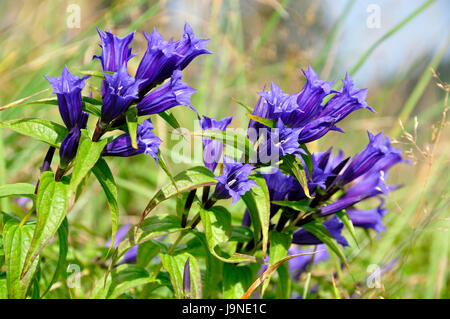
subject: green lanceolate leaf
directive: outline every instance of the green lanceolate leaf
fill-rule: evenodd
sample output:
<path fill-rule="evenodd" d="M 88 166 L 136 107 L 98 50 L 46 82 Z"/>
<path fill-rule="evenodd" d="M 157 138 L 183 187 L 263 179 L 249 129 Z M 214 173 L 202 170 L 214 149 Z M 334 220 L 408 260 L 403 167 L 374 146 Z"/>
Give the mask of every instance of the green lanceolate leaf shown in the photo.
<path fill-rule="evenodd" d="M 254 180 L 259 187 L 254 187 L 244 195 L 242 197 L 248 209 L 252 222 L 254 226 L 254 233 L 257 234 L 262 233 L 262 247 L 263 255 L 266 255 L 269 236 L 270 210 L 270 198 L 268 188 L 265 181 L 264 177 L 260 174 L 250 176 L 250 179 Z"/>
<path fill-rule="evenodd" d="M 103 139 L 97 142 L 93 142 L 88 136 L 87 132 L 84 130 L 82 130 L 82 136 L 75 160 L 74 165 L 72 176 L 69 189 L 70 193 L 73 193 L 86 175 L 94 166 L 98 160 L 107 142 L 107 139 Z"/>
<path fill-rule="evenodd" d="M 224 264 L 222 278 L 223 276 L 223 299 L 236 299 L 241 297 L 245 292 L 252 282 L 252 272 L 250 267 L 244 265 L 239 266 L 231 264 Z"/>
<path fill-rule="evenodd" d="M 249 106 L 242 102 L 234 98 L 232 98 L 232 100 L 246 109 L 248 113 L 251 113 L 249 114 L 253 113 L 253 109 Z"/>
<path fill-rule="evenodd" d="M 57 182 L 54 179 L 54 174 L 48 170 L 41 175 L 36 202 L 36 210 L 37 216 L 36 225 L 31 244 L 26 257 L 24 269 L 21 276 L 22 278 L 27 276 L 34 262 L 38 255 L 51 238 L 54 236 L 64 219 L 67 211 L 68 203 L 68 185 L 66 177 Z"/>
<path fill-rule="evenodd" d="M 20 224 L 20 220 L 10 217 L 5 217 L 5 223 L 3 231 L 3 236 L 7 276 L 6 281 L 8 296 L 11 299 L 25 299 L 31 284 L 39 262 L 38 258 L 36 258 L 29 268 L 27 275 L 21 278 L 21 275 L 23 271 L 28 250 L 29 250 L 35 228 L 34 224 L 29 223 L 22 225 Z"/>
<path fill-rule="evenodd" d="M 346 258 L 340 246 L 326 228 L 320 223 L 316 221 L 313 221 L 301 226 L 315 236 L 329 247 L 341 260 L 344 264 L 348 266 Z"/>
<path fill-rule="evenodd" d="M 158 164 L 163 170 L 169 178 L 176 189 L 177 187 L 177 185 L 173 176 L 168 167 L 162 154 L 160 150 L 159 149 L 157 153 L 158 159 Z"/>
<path fill-rule="evenodd" d="M 138 124 L 137 109 L 135 106 L 132 106 L 127 110 L 126 115 L 126 119 L 128 131 L 129 132 L 133 148 L 138 149 L 137 140 L 137 128 Z"/>
<path fill-rule="evenodd" d="M 281 233 L 274 230 L 270 232 L 270 239 L 269 262 L 269 266 L 273 266 L 280 260 L 287 256 L 288 250 L 292 240 L 292 234 L 285 233 Z M 262 296 L 270 281 L 272 273 L 266 279 L 263 286 Z"/>
<path fill-rule="evenodd" d="M 204 298 L 217 298 L 219 289 L 219 283 L 221 279 L 222 270 L 222 266 L 225 264 L 210 253 L 209 247 L 206 238 L 205 234 L 196 230 L 190 231 L 198 238 L 204 250 L 205 254 L 206 266 L 205 283 L 203 291 Z"/>
<path fill-rule="evenodd" d="M 31 137 L 35 139 L 46 143 L 50 145 L 55 147 L 59 147 L 64 138 L 68 134 L 68 130 L 63 126 L 59 124 L 49 121 L 40 119 L 32 118 L 23 119 L 0 122 L 0 128 L 6 128 L 11 129 L 21 134 Z"/>
<path fill-rule="evenodd" d="M 191 133 L 195 136 L 201 136 L 205 138 L 216 140 L 222 142 L 227 148 L 231 148 L 233 150 L 241 151 L 245 155 L 245 159 L 250 159 L 255 157 L 255 152 L 252 144 L 248 139 L 246 135 L 229 131 L 224 131 L 204 130 L 206 131 L 195 132 Z"/>
<path fill-rule="evenodd" d="M 204 229 L 207 245 L 211 254 L 212 254 L 220 260 L 226 263 L 256 262 L 256 257 L 235 253 L 230 256 L 223 252 L 217 252 L 220 248 L 219 246 L 230 241 L 231 233 L 231 214 L 223 207 L 219 206 L 215 206 L 208 210 L 199 207 L 201 219 Z"/>
<path fill-rule="evenodd" d="M 98 100 L 88 97 L 82 97 L 83 104 L 82 105 L 83 111 L 87 112 L 97 117 L 100 117 L 101 115 L 101 108 L 102 102 Z"/>
<path fill-rule="evenodd" d="M 160 203 L 170 198 L 189 191 L 206 186 L 215 185 L 217 182 L 210 170 L 204 167 L 198 166 L 200 167 L 195 167 L 182 172 L 175 176 L 174 179 L 176 186 L 171 182 L 158 191 L 150 201 L 148 204 L 141 217 L 141 223 L 147 215 Z"/>
<path fill-rule="evenodd" d="M 92 171 L 96 177 L 103 189 L 107 199 L 108 205 L 110 210 L 111 220 L 112 233 L 111 238 L 111 248 L 115 240 L 115 236 L 118 228 L 118 218 L 119 214 L 118 199 L 117 189 L 115 181 L 112 173 L 107 163 L 103 158 L 99 158 L 98 160 L 92 169 Z"/>
<path fill-rule="evenodd" d="M 314 209 L 309 206 L 309 205 L 311 201 L 310 199 L 303 199 L 305 200 L 295 201 L 290 201 L 286 200 L 282 201 L 273 201 L 270 203 L 285 207 L 288 207 L 301 212 L 306 212 L 314 210 Z"/>
<path fill-rule="evenodd" d="M 35 186 L 31 184 L 23 183 L 18 183 L 14 184 L 0 185 L 0 198 L 5 197 L 27 197 L 33 199 L 35 198 Z"/>
<path fill-rule="evenodd" d="M 175 293 L 176 298 L 202 299 L 202 291 L 201 276 L 199 266 L 197 261 L 195 257 L 187 253 L 175 255 L 161 254 L 164 269 L 169 273 L 171 282 Z M 189 258 L 190 268 L 190 292 L 184 291 L 183 288 L 184 267 L 188 258 Z"/>
<path fill-rule="evenodd" d="M 305 170 L 306 169 L 302 168 L 300 163 L 296 156 L 294 155 L 288 154 L 290 155 L 283 156 L 283 165 L 287 165 L 286 166 L 290 172 L 294 175 L 299 182 L 302 187 L 305 194 L 308 198 L 312 198 L 311 194 L 310 196 L 308 185 L 307 182 L 308 182 Z"/>
<path fill-rule="evenodd" d="M 150 275 L 146 269 L 138 265 L 122 265 L 115 269 L 112 273 L 111 282 L 108 288 L 107 293 L 104 297 L 110 299 L 114 299 L 127 292 L 134 288 L 156 281 L 150 277 Z"/>
<path fill-rule="evenodd" d="M 64 279 L 68 277 L 66 272 L 67 266 L 68 240 L 68 222 L 66 217 L 62 223 L 58 230 L 59 252 L 58 262 L 53 276 L 50 282 L 47 287 L 46 291 L 41 295 L 41 298 L 47 294 L 50 290 L 52 286 L 58 279 L 59 276 Z"/>
<path fill-rule="evenodd" d="M 344 209 L 341 211 L 336 213 L 337 217 L 342 221 L 344 225 L 347 229 L 355 242 L 359 247 L 359 245 L 357 239 L 356 232 L 353 224 L 351 220 Z"/>
<path fill-rule="evenodd" d="M 251 119 L 270 128 L 275 128 L 276 126 L 276 122 L 278 121 L 274 120 L 268 119 L 257 116 L 247 113 L 246 116 Z"/>
<path fill-rule="evenodd" d="M 237 225 L 233 225 L 235 226 L 232 226 L 232 231 L 230 239 L 230 241 L 242 242 L 243 243 L 250 241 L 253 237 L 253 233 L 249 227 Z"/>
<path fill-rule="evenodd" d="M 179 123 L 175 117 L 171 112 L 165 111 L 157 114 L 168 123 L 171 127 L 175 129 L 179 129 L 181 127 Z"/>
<path fill-rule="evenodd" d="M 87 75 L 99 78 L 104 80 L 105 78 L 104 73 L 112 74 L 112 72 L 107 71 L 89 70 L 75 70 L 79 73 L 84 74 L 82 75 Z"/>
<path fill-rule="evenodd" d="M 156 215 L 148 218 L 144 220 L 140 227 L 140 233 L 137 237 L 137 243 L 139 244 L 155 238 L 163 236 L 172 233 L 180 231 L 186 229 L 180 227 L 180 217 L 173 215 Z"/>

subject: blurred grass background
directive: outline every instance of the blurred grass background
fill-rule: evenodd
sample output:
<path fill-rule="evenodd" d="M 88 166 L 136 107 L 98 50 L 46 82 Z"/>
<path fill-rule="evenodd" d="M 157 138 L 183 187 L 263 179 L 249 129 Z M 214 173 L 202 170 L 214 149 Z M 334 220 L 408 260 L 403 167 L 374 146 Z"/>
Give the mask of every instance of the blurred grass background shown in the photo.
<path fill-rule="evenodd" d="M 369 87 L 368 102 L 378 113 L 359 111 L 348 117 L 341 125 L 347 134 L 330 133 L 318 143 L 312 143 L 310 150 L 322 151 L 331 146 L 351 154 L 358 152 L 368 141 L 366 130 L 376 133 L 383 131 L 396 140 L 414 166 L 402 165 L 393 169 L 389 177 L 390 184 L 402 184 L 403 188 L 391 194 L 387 201 L 388 214 L 385 218 L 386 230 L 377 241 L 375 234 L 360 233 L 360 247 L 353 245 L 346 251 L 351 260 L 350 269 L 344 270 L 335 283 L 342 297 L 349 297 L 358 281 L 358 294 L 364 298 L 450 298 L 450 220 L 448 191 L 450 187 L 449 161 L 450 133 L 444 113 L 447 103 L 450 58 L 448 49 L 450 4 L 446 1 L 364 1 L 214 0 L 165 1 L 149 0 L 118 1 L 82 0 L 75 1 L 3 0 L 0 5 L 0 106 L 50 88 L 43 75 L 57 76 L 65 63 L 73 73 L 78 69 L 100 70 L 99 61 L 92 61 L 92 55 L 100 53 L 96 28 L 109 29 L 121 36 L 134 30 L 138 31 L 131 47 L 138 56 L 129 62 L 129 72 L 134 73 L 147 45 L 142 31 L 150 32 L 155 27 L 167 38 L 180 38 L 184 22 L 189 22 L 199 36 L 212 39 L 208 48 L 215 54 L 199 57 L 184 72 L 184 81 L 197 90 L 192 102 L 200 113 L 212 117 L 234 116 L 233 127 L 247 127 L 245 112 L 232 98 L 253 107 L 258 98 L 257 93 L 273 80 L 287 93 L 299 92 L 304 82 L 300 69 L 311 64 L 324 80 L 340 80 L 348 70 L 359 87 Z M 100 187 L 92 180 L 91 191 L 84 193 L 69 214 L 71 257 L 82 265 L 84 278 L 91 278 L 85 292 L 75 297 L 89 297 L 89 289 L 101 275 L 91 263 L 109 235 L 110 227 L 109 213 Z M 167 182 L 167 177 L 148 156 L 138 156 L 127 159 L 109 159 L 119 187 L 121 222 L 135 222 L 157 187 Z M 0 133 L 0 183 L 36 182 L 47 146 L 3 129 Z M 36 117 L 60 120 L 57 108 L 43 104 L 20 108 L 13 108 L 0 112 L 0 120 L 24 117 Z M 394 268 L 383 276 L 381 288 L 368 288 L 364 282 L 369 264 L 382 265 L 397 259 Z M 156 132 L 165 142 L 161 145 L 173 173 L 180 171 L 190 164 L 171 163 L 168 151 L 175 141 L 170 141 L 170 129 L 160 118 L 154 118 Z M 325 287 L 318 297 L 331 297 L 331 276 L 335 268 L 332 260 L 312 270 L 313 280 Z M 194 113 L 181 106 L 174 109 L 174 113 L 184 127 L 193 128 Z M 369 28 L 366 22 L 371 13 L 368 8 L 372 3 L 379 7 L 381 20 L 379 28 Z M 66 10 L 76 4 L 81 10 L 80 28 L 70 28 L 67 23 L 72 13 Z M 0 209 L 22 215 L 24 211 L 12 200 L 2 200 Z M 237 222 L 242 217 L 243 205 L 238 203 L 233 209 Z M 160 211 L 170 212 L 176 205 L 169 200 L 167 205 L 159 207 Z M 51 96 L 51 89 L 40 94 L 39 98 Z M 377 205 L 375 201 L 361 205 L 369 208 Z"/>

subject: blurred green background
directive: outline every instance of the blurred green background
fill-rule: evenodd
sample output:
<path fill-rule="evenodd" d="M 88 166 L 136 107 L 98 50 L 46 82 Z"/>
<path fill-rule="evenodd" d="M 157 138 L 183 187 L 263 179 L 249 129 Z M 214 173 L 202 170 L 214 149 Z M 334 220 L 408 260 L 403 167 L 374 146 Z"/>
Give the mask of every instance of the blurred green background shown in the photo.
<path fill-rule="evenodd" d="M 46 89 L 37 98 L 52 96 L 44 75 L 57 76 L 66 63 L 72 73 L 78 69 L 99 70 L 101 65 L 91 57 L 100 52 L 96 27 L 122 35 L 137 29 L 132 48 L 139 55 L 129 62 L 129 71 L 133 74 L 147 46 L 142 31 L 150 32 L 155 26 L 166 39 L 181 37 L 184 22 L 190 22 L 198 36 L 212 39 L 208 48 L 215 54 L 198 57 L 184 72 L 184 81 L 197 90 L 192 102 L 200 113 L 212 117 L 234 116 L 232 127 L 247 127 L 244 108 L 232 98 L 253 107 L 258 98 L 257 93 L 273 81 L 288 93 L 298 92 L 305 81 L 300 69 L 312 65 L 323 80 L 340 80 L 348 70 L 354 78 L 357 86 L 369 88 L 367 101 L 378 113 L 357 111 L 341 123 L 346 134 L 334 132 L 309 146 L 312 151 L 322 151 L 332 146 L 350 155 L 359 151 L 368 141 L 366 131 L 388 133 L 414 164 L 395 167 L 389 177 L 390 184 L 402 184 L 403 188 L 391 194 L 386 204 L 389 211 L 385 219 L 386 230 L 377 241 L 376 235 L 361 232 L 359 248 L 354 244 L 346 250 L 352 265 L 342 273 L 336 284 L 342 297 L 348 297 L 359 281 L 358 291 L 363 298 L 450 298 L 450 220 L 448 191 L 450 187 L 449 160 L 450 134 L 444 112 L 448 105 L 446 98 L 450 74 L 449 33 L 450 2 L 446 1 L 369 1 L 221 0 L 160 1 L 152 0 L 114 1 L 84 0 L 75 1 L 1 0 L 0 5 L 0 107 Z M 97 248 L 104 245 L 110 230 L 109 212 L 101 188 L 95 181 L 90 181 L 91 190 L 82 195 L 69 214 L 71 257 L 83 266 L 84 289 L 71 297 L 89 297 L 91 289 L 101 277 L 91 260 L 99 257 Z M 119 188 L 121 221 L 135 223 L 156 189 L 167 182 L 167 178 L 150 157 L 144 155 L 126 159 L 109 159 Z M 0 130 L 0 183 L 36 182 L 47 146 L 6 130 Z M 61 122 L 56 108 L 47 104 L 7 109 L 0 112 L 0 120 L 24 117 L 39 117 Z M 164 140 L 162 147 L 173 174 L 197 163 L 170 163 L 171 129 L 159 118 L 154 118 L 156 134 Z M 364 283 L 368 265 L 375 264 L 381 266 L 398 258 L 395 267 L 383 276 L 381 288 L 369 288 Z M 336 268 L 331 260 L 312 271 L 313 280 L 331 288 L 330 277 Z M 195 117 L 189 109 L 179 105 L 173 112 L 183 126 L 192 129 Z M 20 215 L 26 213 L 12 200 L 1 200 L 1 209 Z M 236 222 L 240 222 L 244 208 L 241 202 L 232 208 Z M 175 203 L 170 201 L 158 210 L 168 212 L 174 209 Z M 325 288 L 319 297 L 333 297 Z M 370 208 L 376 205 L 375 200 L 361 206 Z M 75 18 L 78 10 L 80 14 L 79 27 Z M 96 125 L 91 118 L 89 127 Z"/>

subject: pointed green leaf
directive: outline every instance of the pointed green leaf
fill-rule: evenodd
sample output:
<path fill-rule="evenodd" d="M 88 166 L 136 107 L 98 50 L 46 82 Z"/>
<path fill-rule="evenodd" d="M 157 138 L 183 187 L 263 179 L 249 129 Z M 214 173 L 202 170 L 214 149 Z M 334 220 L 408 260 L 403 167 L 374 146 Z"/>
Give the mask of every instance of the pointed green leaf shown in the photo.
<path fill-rule="evenodd" d="M 276 122 L 278 121 L 274 120 L 268 119 L 257 116 L 247 113 L 246 112 L 246 116 L 251 119 L 270 128 L 275 128 L 276 126 Z"/>
<path fill-rule="evenodd" d="M 27 223 L 21 226 L 18 219 L 9 217 L 5 217 L 5 223 L 3 231 L 6 268 L 7 275 L 6 284 L 7 284 L 8 296 L 11 299 L 25 299 L 31 284 L 39 262 L 38 258 L 32 263 L 26 276 L 21 278 L 21 274 L 24 270 L 25 262 L 28 250 L 29 250 L 35 228 L 35 224 Z"/>
<path fill-rule="evenodd" d="M 359 248 L 359 246 L 355 229 L 353 224 L 351 220 L 344 209 L 341 211 L 336 213 L 337 217 L 342 221 L 344 225 L 347 229 L 355 242 Z"/>
<path fill-rule="evenodd" d="M 304 168 L 303 168 L 299 162 L 299 161 L 295 155 L 289 154 L 290 155 L 283 156 L 283 165 L 286 165 L 289 170 L 296 178 L 299 182 L 302 187 L 305 194 L 308 198 L 314 198 L 309 194 L 308 182 Z"/>
<path fill-rule="evenodd" d="M 237 299 L 241 297 L 245 292 L 252 282 L 252 272 L 249 266 L 241 265 L 239 266 L 231 264 L 223 264 L 223 299 Z"/>
<path fill-rule="evenodd" d="M 340 246 L 326 228 L 320 223 L 316 221 L 313 221 L 301 226 L 315 236 L 329 247 L 341 260 L 344 264 L 348 266 L 346 258 Z"/>
<path fill-rule="evenodd" d="M 100 157 L 102 151 L 107 143 L 107 139 L 103 139 L 97 142 L 93 142 L 89 137 L 86 131 L 82 129 L 82 136 L 75 159 L 73 171 L 69 189 L 69 192 L 72 193 L 76 191 L 76 189 L 83 179 L 94 166 Z"/>
<path fill-rule="evenodd" d="M 57 265 L 53 276 L 50 282 L 47 287 L 46 291 L 41 295 L 41 298 L 47 294 L 50 290 L 52 286 L 58 279 L 59 276 L 64 279 L 68 277 L 66 272 L 67 266 L 68 240 L 68 221 L 65 217 L 62 223 L 58 230 L 59 250 L 59 255 Z"/>
<path fill-rule="evenodd" d="M 136 106 L 131 106 L 126 112 L 126 119 L 128 130 L 128 134 L 129 132 L 133 148 L 138 149 L 137 140 L 137 129 L 138 123 L 137 110 Z"/>
<path fill-rule="evenodd" d="M 118 199 L 117 188 L 114 179 L 113 175 L 107 163 L 103 158 L 99 158 L 97 162 L 92 169 L 92 171 L 96 177 L 103 189 L 106 196 L 110 211 L 112 232 L 111 239 L 111 248 L 114 242 L 118 227 L 118 220 L 119 214 Z"/>
<path fill-rule="evenodd" d="M 268 265 L 271 266 L 275 265 L 277 262 L 287 256 L 288 250 L 291 244 L 292 238 L 292 234 L 282 233 L 272 230 L 270 233 L 270 242 L 269 257 L 269 261 Z M 264 283 L 263 288 L 262 297 L 265 290 L 269 284 L 272 273 L 266 279 Z"/>
<path fill-rule="evenodd" d="M 251 113 L 249 114 L 253 113 L 254 110 L 249 106 L 242 102 L 234 98 L 232 98 L 232 100 L 246 109 L 248 113 Z"/>
<path fill-rule="evenodd" d="M 33 199 L 35 198 L 35 185 L 24 183 L 18 183 L 14 184 L 0 185 L 0 198 L 5 197 L 27 197 Z"/>
<path fill-rule="evenodd" d="M 112 273 L 110 286 L 108 287 L 108 291 L 106 297 L 104 298 L 113 299 L 117 298 L 121 295 L 128 292 L 132 289 L 155 281 L 144 268 L 138 265 L 121 265 Z"/>
<path fill-rule="evenodd" d="M 33 118 L 29 118 L 27 119 L 23 119 L 0 122 L 0 128 L 8 128 L 13 130 L 21 134 L 31 137 L 35 139 L 46 143 L 50 145 L 55 147 L 59 147 L 64 138 L 68 134 L 68 130 L 64 126 L 50 121 Z"/>
<path fill-rule="evenodd" d="M 212 254 L 220 260 L 226 263 L 256 262 L 256 257 L 235 253 L 230 256 L 225 256 L 225 252 L 216 252 L 221 249 L 219 246 L 230 241 L 231 233 L 231 214 L 223 207 L 219 206 L 215 206 L 208 210 L 199 207 L 201 219 L 204 229 L 206 240 L 210 253 Z"/>
<path fill-rule="evenodd" d="M 203 130 L 205 131 L 193 132 L 192 135 L 196 136 L 200 136 L 211 139 L 216 140 L 221 142 L 229 148 L 240 151 L 244 153 L 246 159 L 250 159 L 255 157 L 255 152 L 253 148 L 253 145 L 244 133 L 238 133 L 230 131 L 225 131 Z"/>
<path fill-rule="evenodd" d="M 165 111 L 163 112 L 158 113 L 158 115 L 168 123 L 171 127 L 175 129 L 179 129 L 181 127 L 179 123 L 175 117 L 171 112 Z"/>
<path fill-rule="evenodd" d="M 21 277 L 25 277 L 29 273 L 36 258 L 41 251 L 50 240 L 56 233 L 64 219 L 67 211 L 68 203 L 68 183 L 65 177 L 61 181 L 55 182 L 53 172 L 48 171 L 41 174 L 36 203 L 36 209 L 37 215 L 36 226 L 30 248 L 27 254 L 23 271 Z"/>
<path fill-rule="evenodd" d="M 314 210 L 315 209 L 311 208 L 309 204 L 310 204 L 311 200 L 309 199 L 303 199 L 305 200 L 295 201 L 290 201 L 286 200 L 282 201 L 273 201 L 270 203 L 285 207 L 288 207 L 301 212 L 306 212 Z"/>
<path fill-rule="evenodd" d="M 141 217 L 141 221 L 160 203 L 168 199 L 178 195 L 201 187 L 215 185 L 217 181 L 214 176 L 209 169 L 199 166 L 187 170 L 180 173 L 174 177 L 174 179 L 176 186 L 171 182 L 158 191 L 150 201 Z"/>
<path fill-rule="evenodd" d="M 261 174 L 257 174 L 249 177 L 251 179 L 255 181 L 258 187 L 253 187 L 252 189 L 242 196 L 241 196 L 245 203 L 248 209 L 252 222 L 254 229 L 254 233 L 258 234 L 262 231 L 262 247 L 263 255 L 266 255 L 269 236 L 270 212 L 270 200 L 269 191 L 266 183 L 264 178 Z"/>
<path fill-rule="evenodd" d="M 184 230 L 184 228 L 180 227 L 181 222 L 179 217 L 174 215 L 165 215 L 158 215 L 152 216 L 144 220 L 140 227 L 140 230 L 137 235 L 137 243 L 142 243 L 154 238 L 160 237 L 168 234 Z"/>

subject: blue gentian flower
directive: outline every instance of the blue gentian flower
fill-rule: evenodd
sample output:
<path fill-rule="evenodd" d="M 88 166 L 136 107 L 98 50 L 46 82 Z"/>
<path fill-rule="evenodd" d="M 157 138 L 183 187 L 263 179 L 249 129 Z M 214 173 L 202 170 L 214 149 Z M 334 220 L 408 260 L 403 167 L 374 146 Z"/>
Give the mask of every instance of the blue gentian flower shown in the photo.
<path fill-rule="evenodd" d="M 81 135 L 80 129 L 86 128 L 88 118 L 88 114 L 82 111 L 82 101 L 81 92 L 85 85 L 85 79 L 90 76 L 79 77 L 71 74 L 65 66 L 60 77 L 55 78 L 51 77 L 45 77 L 54 89 L 53 94 L 54 92 L 57 96 L 59 111 L 64 123 L 69 131 L 69 133 L 64 139 L 61 144 L 60 151 L 60 167 L 63 169 L 67 167 L 71 160 L 75 157 Z"/>
<path fill-rule="evenodd" d="M 385 231 L 385 227 L 382 222 L 382 218 L 386 215 L 387 209 L 383 208 L 384 200 L 377 208 L 369 210 L 351 209 L 347 209 L 346 212 L 355 227 L 359 227 L 369 229 L 374 229 L 378 234 L 383 231 Z"/>
<path fill-rule="evenodd" d="M 335 124 L 357 109 L 364 108 L 374 111 L 367 104 L 365 100 L 367 93 L 366 89 L 360 90 L 354 86 L 351 77 L 347 74 L 343 81 L 344 85 L 341 91 L 336 91 L 331 89 L 333 82 L 319 80 L 318 76 L 310 66 L 307 71 L 302 70 L 306 78 L 306 83 L 300 93 L 290 95 L 283 93 L 279 87 L 272 83 L 271 91 L 259 93 L 261 97 L 256 105 L 252 114 L 261 117 L 273 120 L 281 119 L 287 127 L 299 129 L 300 132 L 298 142 L 301 144 L 311 142 L 320 138 L 331 130 L 341 131 Z M 255 143 L 259 137 L 259 129 L 266 128 L 263 124 L 250 120 L 249 127 L 249 139 Z M 324 98 L 332 94 L 335 95 L 324 105 Z M 252 129 L 256 129 L 256 133 Z"/>
<path fill-rule="evenodd" d="M 375 112 L 365 101 L 367 94 L 367 89 L 358 89 L 354 84 L 352 79 L 348 73 L 346 73 L 346 77 L 343 81 L 343 86 L 342 90 L 338 92 L 328 101 L 324 107 L 322 112 L 320 112 L 319 117 L 330 116 L 334 118 L 337 123 L 344 118 L 352 112 L 358 109 L 365 108 L 371 111 L 371 112 Z"/>
<path fill-rule="evenodd" d="M 291 247 L 288 251 L 288 255 L 294 255 L 308 253 L 312 253 L 315 251 L 314 255 L 310 254 L 296 257 L 289 260 L 289 271 L 294 280 L 298 280 L 300 276 L 303 272 L 307 271 L 311 264 L 313 258 L 313 266 L 314 266 L 321 262 L 328 260 L 331 257 L 325 244 L 321 244 L 317 245 L 315 249 L 300 249 L 295 247 Z"/>
<path fill-rule="evenodd" d="M 300 93 L 296 95 L 295 103 L 285 103 L 283 108 L 279 112 L 282 119 L 289 127 L 294 127 L 298 128 L 303 127 L 316 117 L 322 110 L 322 103 L 324 98 L 331 93 L 336 92 L 331 90 L 333 82 L 323 81 L 318 79 L 318 75 L 314 71 L 310 65 L 307 71 L 302 70 L 306 78 L 306 83 Z"/>
<path fill-rule="evenodd" d="M 128 132 L 117 137 L 107 144 L 102 154 L 104 156 L 112 156 L 127 157 L 143 153 L 147 154 L 153 157 L 157 163 L 157 155 L 159 147 L 162 141 L 152 132 L 153 128 L 152 123 L 150 119 L 146 119 L 143 123 L 139 124 L 137 128 L 137 149 L 133 148 L 130 136 Z"/>
<path fill-rule="evenodd" d="M 257 142 L 262 145 L 259 145 L 257 153 L 258 158 L 257 161 L 263 163 L 276 162 L 280 160 L 280 156 L 284 156 L 290 154 L 307 154 L 304 150 L 300 148 L 299 137 L 300 130 L 286 127 L 282 120 L 278 119 L 276 127 L 271 129 L 267 129 L 266 134 L 260 136 L 260 141 Z"/>
<path fill-rule="evenodd" d="M 321 208 L 320 213 L 323 216 L 332 214 L 338 212 L 351 206 L 361 201 L 378 195 L 386 194 L 393 189 L 388 187 L 385 183 L 385 174 L 382 170 L 378 172 L 373 172 L 360 177 L 359 179 L 355 180 L 351 187 L 337 200 Z"/>
<path fill-rule="evenodd" d="M 203 157 L 204 165 L 212 172 L 214 172 L 220 159 L 222 155 L 223 149 L 223 143 L 219 141 L 206 138 L 203 138 Z M 225 131 L 228 126 L 232 121 L 233 117 L 228 117 L 218 120 L 204 116 L 201 122 L 201 126 L 202 130 Z"/>
<path fill-rule="evenodd" d="M 373 172 L 386 171 L 395 164 L 401 162 L 408 162 L 403 160 L 401 150 L 392 147 L 389 137 L 384 138 L 382 132 L 375 136 L 368 132 L 369 140 L 369 144 L 358 154 L 351 158 L 349 162 L 344 169 L 337 177 L 335 183 L 342 184 L 346 184 L 353 180 L 354 180 L 370 171 Z"/>
<path fill-rule="evenodd" d="M 253 187 L 257 186 L 256 182 L 249 179 L 249 175 L 254 168 L 251 164 L 244 164 L 236 162 L 232 159 L 224 156 L 224 161 L 225 165 L 222 174 L 215 179 L 219 182 L 217 183 L 213 197 L 216 199 L 223 199 L 232 198 L 232 204 L 234 204 L 240 199 L 241 195 L 243 195 Z"/>
<path fill-rule="evenodd" d="M 206 43 L 210 40 L 196 38 L 190 26 L 186 23 L 184 35 L 181 40 L 176 42 L 170 41 L 165 41 L 161 35 L 156 29 L 150 34 L 144 33 L 148 43 L 147 49 L 138 67 L 135 78 L 143 80 L 140 90 L 140 96 L 144 96 L 151 89 L 171 76 L 176 69 L 182 70 L 196 57 L 201 54 L 212 53 L 205 48 Z"/>
<path fill-rule="evenodd" d="M 273 82 L 269 91 L 265 91 L 259 92 L 260 97 L 252 113 L 254 115 L 263 118 L 274 120 L 278 120 L 279 116 L 277 110 L 281 109 L 284 103 L 288 103 L 289 95 L 282 92 L 281 88 L 280 88 Z M 266 130 L 268 129 L 268 127 L 260 123 L 250 119 L 248 129 L 248 134 L 249 140 L 254 143 L 258 140 L 261 133 L 261 129 Z"/>
<path fill-rule="evenodd" d="M 105 92 L 102 96 L 101 121 L 104 123 L 108 123 L 122 114 L 127 110 L 134 100 L 138 98 L 138 91 L 140 80 L 137 81 L 128 74 L 125 64 L 120 67 L 118 71 L 111 74 L 104 73 L 105 79 Z"/>
<path fill-rule="evenodd" d="M 269 192 L 270 201 L 280 201 L 284 200 L 289 192 L 294 190 L 295 185 L 295 180 L 292 176 L 282 173 L 282 171 L 277 168 L 272 168 L 272 171 L 270 173 L 262 174 L 266 182 Z M 270 212 L 271 218 L 278 210 L 280 206 L 271 203 L 270 206 Z"/>
<path fill-rule="evenodd" d="M 131 49 L 129 46 L 133 40 L 134 35 L 135 31 L 130 33 L 123 38 L 116 36 L 110 32 L 104 32 L 97 28 L 97 30 L 101 40 L 101 44 L 102 52 L 100 56 L 93 56 L 100 60 L 102 67 L 103 71 L 117 72 L 122 66 L 127 64 L 128 60 L 130 60 L 134 55 L 131 54 Z"/>
<path fill-rule="evenodd" d="M 341 233 L 344 226 L 342 221 L 334 215 L 332 218 L 324 222 L 323 225 L 329 232 L 337 242 L 343 246 L 348 246 L 348 243 L 344 236 Z M 300 245 L 317 245 L 322 244 L 322 241 L 312 234 L 305 229 L 301 228 L 293 233 L 293 238 L 292 243 Z"/>
<path fill-rule="evenodd" d="M 178 105 L 183 105 L 188 106 L 197 112 L 190 102 L 191 95 L 196 92 L 195 90 L 181 81 L 182 75 L 181 70 L 175 70 L 170 80 L 166 83 L 148 93 L 137 106 L 139 116 L 160 113 Z"/>

